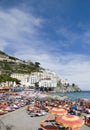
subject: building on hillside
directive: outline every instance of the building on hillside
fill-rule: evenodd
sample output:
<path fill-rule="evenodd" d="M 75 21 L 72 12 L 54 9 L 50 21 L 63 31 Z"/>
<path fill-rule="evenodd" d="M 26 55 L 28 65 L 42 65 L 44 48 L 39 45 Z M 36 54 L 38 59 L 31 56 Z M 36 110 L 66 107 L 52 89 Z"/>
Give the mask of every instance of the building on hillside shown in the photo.
<path fill-rule="evenodd" d="M 65 80 L 61 80 L 61 82 L 63 85 L 67 85 L 69 83 L 68 80 L 69 79 L 63 79 Z"/>
<path fill-rule="evenodd" d="M 24 74 L 14 73 L 10 75 L 12 76 L 10 77 L 15 78 L 21 81 L 20 84 L 21 82 L 21 86 L 26 86 L 26 87 L 30 85 L 29 80 L 29 76 L 31 75 L 27 74 Z"/>
<path fill-rule="evenodd" d="M 32 73 L 29 77 L 29 82 L 31 87 L 35 87 L 35 83 L 38 82 L 39 82 L 39 80 L 38 73 Z"/>
<path fill-rule="evenodd" d="M 13 73 L 11 76 L 11 77 L 16 78 L 20 80 L 21 80 L 21 84 L 22 86 L 31 87 L 35 87 L 35 83 L 39 82 L 38 83 L 40 88 L 41 86 L 45 87 L 49 87 L 53 88 L 57 87 L 57 83 L 59 79 L 60 81 L 60 78 L 53 72 L 49 70 L 42 70 L 42 72 L 34 72 L 30 74 L 25 74 Z"/>
<path fill-rule="evenodd" d="M 47 87 L 45 88 L 51 88 L 53 90 L 56 86 L 57 88 L 57 83 L 56 79 L 44 78 L 46 79 L 44 79 L 40 81 L 39 82 L 39 87 L 45 87 L 43 88 Z"/>

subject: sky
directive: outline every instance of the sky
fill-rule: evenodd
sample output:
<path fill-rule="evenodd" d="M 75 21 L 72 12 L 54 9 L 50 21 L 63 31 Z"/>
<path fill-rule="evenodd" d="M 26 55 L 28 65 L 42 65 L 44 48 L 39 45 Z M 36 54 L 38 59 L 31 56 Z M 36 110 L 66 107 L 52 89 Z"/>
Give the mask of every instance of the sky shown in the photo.
<path fill-rule="evenodd" d="M 74 83 L 79 86 L 82 90 L 90 90 L 90 35 L 90 0 L 0 0 L 0 50 L 3 51 L 9 55 L 14 56 L 18 58 L 26 61 L 30 60 L 34 62 L 39 62 L 41 67 L 52 70 L 53 71 L 59 75 L 62 80 L 67 79 L 70 84 Z"/>

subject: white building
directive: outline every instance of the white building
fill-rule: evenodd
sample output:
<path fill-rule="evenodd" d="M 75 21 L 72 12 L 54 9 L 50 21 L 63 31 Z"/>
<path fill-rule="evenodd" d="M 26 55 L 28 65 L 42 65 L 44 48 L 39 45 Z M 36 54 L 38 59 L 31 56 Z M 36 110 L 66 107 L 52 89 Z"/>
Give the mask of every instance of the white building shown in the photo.
<path fill-rule="evenodd" d="M 35 83 L 38 82 L 39 83 L 39 87 L 43 87 L 41 86 L 46 87 L 53 87 L 53 88 L 57 87 L 57 83 L 59 79 L 60 81 L 60 78 L 56 75 L 57 74 L 49 70 L 42 70 L 42 72 L 34 72 L 29 75 L 30 74 L 19 74 L 15 73 L 11 75 L 11 77 L 16 78 L 20 80 L 21 80 L 21 85 L 27 86 L 31 86 L 35 87 Z"/>
<path fill-rule="evenodd" d="M 65 80 L 61 80 L 61 82 L 63 85 L 67 85 L 69 83 L 68 80 L 69 79 L 63 79 Z"/>
<path fill-rule="evenodd" d="M 57 81 L 52 79 L 44 79 L 39 82 L 39 87 L 44 87 L 53 88 L 57 87 Z"/>
<path fill-rule="evenodd" d="M 10 75 L 12 76 L 10 77 L 15 78 L 21 81 L 21 85 L 24 86 L 29 86 L 30 85 L 29 80 L 29 76 L 31 75 L 27 74 L 24 74 L 14 73 Z"/>

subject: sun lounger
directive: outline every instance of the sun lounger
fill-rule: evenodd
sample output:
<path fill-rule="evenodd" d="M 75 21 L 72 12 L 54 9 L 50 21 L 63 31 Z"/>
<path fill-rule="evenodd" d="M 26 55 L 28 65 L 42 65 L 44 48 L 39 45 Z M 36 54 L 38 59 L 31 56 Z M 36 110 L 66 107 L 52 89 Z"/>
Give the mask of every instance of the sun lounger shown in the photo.
<path fill-rule="evenodd" d="M 58 130 L 57 126 L 51 125 L 53 124 L 47 125 L 45 121 L 43 121 L 40 123 L 40 128 L 41 126 L 42 130 Z"/>
<path fill-rule="evenodd" d="M 39 116 L 43 116 L 47 114 L 43 112 L 38 113 L 40 112 L 33 113 L 35 112 L 32 112 L 28 114 L 32 117 Z"/>
<path fill-rule="evenodd" d="M 90 127 L 90 116 L 88 119 L 87 117 L 85 124 Z"/>

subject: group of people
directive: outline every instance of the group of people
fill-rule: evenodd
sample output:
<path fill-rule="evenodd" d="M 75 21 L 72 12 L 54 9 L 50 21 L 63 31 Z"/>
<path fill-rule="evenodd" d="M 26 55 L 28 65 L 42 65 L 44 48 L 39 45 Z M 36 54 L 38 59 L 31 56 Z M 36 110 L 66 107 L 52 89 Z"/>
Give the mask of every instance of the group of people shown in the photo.
<path fill-rule="evenodd" d="M 83 119 L 86 125 L 89 126 L 90 126 L 90 116 L 89 118 L 90 114 L 89 112 L 90 108 L 90 102 L 88 101 L 83 100 L 79 99 L 75 101 L 71 101 L 67 99 L 63 100 L 61 100 L 50 98 L 52 99 L 48 98 L 50 99 L 46 98 L 45 100 L 42 100 L 37 98 L 34 100 L 33 107 L 33 109 L 31 104 L 28 104 L 27 109 L 27 111 L 33 112 L 35 111 L 36 113 L 36 110 L 40 112 L 43 110 L 46 112 L 49 112 L 50 114 L 50 110 L 53 108 L 62 108 L 66 110 L 67 110 L 68 114 L 69 114 L 73 115 L 78 116 Z"/>
<path fill-rule="evenodd" d="M 1 93 L 0 96 L 0 113 L 1 115 L 15 110 L 20 108 L 24 106 L 27 106 L 27 113 L 31 115 L 32 116 L 43 116 L 49 113 L 52 108 L 62 108 L 66 110 L 67 110 L 68 114 L 75 115 L 80 117 L 84 120 L 86 125 L 90 126 L 90 101 L 87 101 L 83 99 L 79 99 L 75 101 L 72 101 L 68 99 L 59 100 L 61 99 L 54 99 L 51 95 L 49 99 L 47 95 L 46 98 L 41 98 L 46 94 L 42 93 L 33 92 L 23 91 L 25 92 L 17 93 Z"/>

